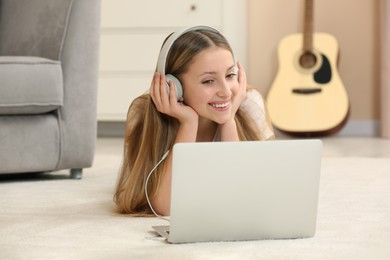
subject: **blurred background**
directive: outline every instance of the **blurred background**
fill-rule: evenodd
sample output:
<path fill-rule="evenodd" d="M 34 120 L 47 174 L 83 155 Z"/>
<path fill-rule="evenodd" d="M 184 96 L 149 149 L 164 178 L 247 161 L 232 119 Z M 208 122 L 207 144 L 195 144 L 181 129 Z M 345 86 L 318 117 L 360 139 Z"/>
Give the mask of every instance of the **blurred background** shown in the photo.
<path fill-rule="evenodd" d="M 257 88 L 265 99 L 278 70 L 277 46 L 283 37 L 293 33 L 302 33 L 304 20 L 304 0 L 248 0 L 244 1 L 224 0 L 207 1 L 203 0 L 171 0 L 165 1 L 103 0 L 102 11 L 102 28 L 98 108 L 99 136 L 121 135 L 127 109 L 132 99 L 148 90 L 160 47 L 164 38 L 171 32 L 182 26 L 201 24 L 213 26 L 221 30 L 231 43 L 237 57 L 245 66 L 249 83 Z M 380 25 L 382 5 L 386 0 L 314 0 L 313 27 L 314 32 L 327 32 L 336 37 L 339 45 L 339 73 L 347 92 L 351 108 L 349 119 L 339 135 L 380 136 L 381 102 L 380 74 L 381 68 L 381 32 Z"/>

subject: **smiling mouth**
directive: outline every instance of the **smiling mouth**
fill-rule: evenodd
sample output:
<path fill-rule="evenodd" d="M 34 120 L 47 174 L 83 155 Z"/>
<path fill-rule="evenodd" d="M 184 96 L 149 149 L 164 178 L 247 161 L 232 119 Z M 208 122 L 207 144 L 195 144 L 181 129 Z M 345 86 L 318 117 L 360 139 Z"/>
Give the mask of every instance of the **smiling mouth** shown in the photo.
<path fill-rule="evenodd" d="M 209 103 L 210 106 L 219 110 L 223 110 L 227 109 L 230 103 L 230 100 L 229 102 L 219 103 Z"/>

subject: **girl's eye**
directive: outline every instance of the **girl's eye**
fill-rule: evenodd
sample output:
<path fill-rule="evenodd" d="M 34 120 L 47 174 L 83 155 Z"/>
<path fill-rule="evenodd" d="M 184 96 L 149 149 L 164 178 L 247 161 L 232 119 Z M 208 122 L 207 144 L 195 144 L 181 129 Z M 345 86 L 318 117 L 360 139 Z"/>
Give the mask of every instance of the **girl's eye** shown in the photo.
<path fill-rule="evenodd" d="M 231 73 L 227 75 L 227 78 L 234 78 L 238 75 L 235 73 Z"/>
<path fill-rule="evenodd" d="M 202 81 L 202 84 L 211 84 L 215 81 L 211 80 L 206 80 Z"/>

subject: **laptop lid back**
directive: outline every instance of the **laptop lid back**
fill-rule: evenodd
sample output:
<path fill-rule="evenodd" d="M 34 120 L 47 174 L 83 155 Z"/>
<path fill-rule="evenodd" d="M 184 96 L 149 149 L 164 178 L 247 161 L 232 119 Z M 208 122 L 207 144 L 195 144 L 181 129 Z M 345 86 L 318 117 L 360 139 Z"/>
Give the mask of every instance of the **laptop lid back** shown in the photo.
<path fill-rule="evenodd" d="M 315 235 L 322 144 L 321 140 L 282 140 L 280 141 L 222 142 L 204 143 L 179 143 L 174 146 L 173 152 L 170 231 L 168 241 L 174 243 L 213 241 L 299 238 L 310 237 Z"/>

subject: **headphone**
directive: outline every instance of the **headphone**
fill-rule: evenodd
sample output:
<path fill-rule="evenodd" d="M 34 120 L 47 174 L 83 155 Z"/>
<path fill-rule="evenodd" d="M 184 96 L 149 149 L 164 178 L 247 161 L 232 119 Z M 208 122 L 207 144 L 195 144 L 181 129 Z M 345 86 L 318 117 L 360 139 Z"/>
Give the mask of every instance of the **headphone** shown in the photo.
<path fill-rule="evenodd" d="M 185 27 L 173 33 L 166 41 L 161 49 L 158 59 L 157 68 L 157 72 L 158 72 L 165 75 L 166 77 L 166 83 L 168 91 L 168 95 L 169 93 L 169 81 L 173 81 L 174 84 L 176 88 L 177 100 L 182 101 L 183 99 L 183 89 L 180 81 L 174 76 L 170 74 L 165 74 L 166 60 L 169 52 L 172 46 L 177 39 L 184 34 L 191 31 L 201 30 L 205 30 L 210 31 L 216 33 L 221 33 L 219 31 L 211 27 L 207 26 L 192 26 L 190 27 Z"/>

